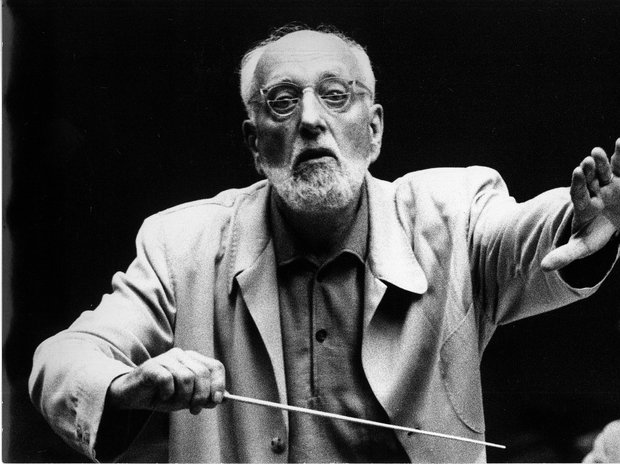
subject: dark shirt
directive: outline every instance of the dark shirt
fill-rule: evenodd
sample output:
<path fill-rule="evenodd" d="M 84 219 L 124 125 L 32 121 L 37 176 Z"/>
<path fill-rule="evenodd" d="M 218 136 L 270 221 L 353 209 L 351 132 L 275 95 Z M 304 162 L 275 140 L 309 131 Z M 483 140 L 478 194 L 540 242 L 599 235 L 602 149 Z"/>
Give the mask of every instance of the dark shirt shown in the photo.
<path fill-rule="evenodd" d="M 279 294 L 287 390 L 289 404 L 297 406 L 383 422 L 389 422 L 387 415 L 374 395 L 363 372 L 361 358 L 363 319 L 364 280 L 368 230 L 368 204 L 364 190 L 354 223 L 337 250 L 322 263 L 304 249 L 288 227 L 272 199 L 271 204 L 271 218 L 278 269 Z M 299 413 L 289 413 L 289 462 L 409 462 L 408 457 L 393 431 L 385 429 Z"/>

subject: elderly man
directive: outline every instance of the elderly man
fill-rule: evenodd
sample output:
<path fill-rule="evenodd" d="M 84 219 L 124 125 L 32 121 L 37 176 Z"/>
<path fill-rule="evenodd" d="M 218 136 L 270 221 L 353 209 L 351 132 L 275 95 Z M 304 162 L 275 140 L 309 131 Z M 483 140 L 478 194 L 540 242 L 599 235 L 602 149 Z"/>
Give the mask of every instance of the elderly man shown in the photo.
<path fill-rule="evenodd" d="M 603 149 L 596 149 L 574 170 L 571 189 L 555 189 L 520 205 L 510 198 L 500 175 L 487 168 L 437 169 L 409 174 L 393 183 L 377 180 L 368 173 L 369 165 L 379 157 L 383 131 L 383 108 L 374 102 L 375 79 L 364 48 L 338 33 L 300 30 L 273 37 L 245 55 L 241 70 L 241 93 L 249 115 L 242 128 L 256 167 L 268 179 L 244 189 L 226 191 L 213 198 L 178 206 L 147 219 L 137 237 L 137 257 L 126 272 L 114 275 L 112 293 L 104 296 L 97 310 L 87 311 L 67 330 L 44 342 L 36 353 L 30 383 L 32 400 L 66 442 L 90 457 L 108 458 L 122 450 L 153 410 L 170 411 L 170 459 L 174 461 L 485 461 L 485 449 L 481 445 L 372 427 L 223 400 L 225 389 L 235 394 L 481 440 L 485 433 L 479 367 L 483 351 L 497 325 L 560 307 L 594 292 L 617 258 L 620 223 L 620 139 L 610 163 Z"/>

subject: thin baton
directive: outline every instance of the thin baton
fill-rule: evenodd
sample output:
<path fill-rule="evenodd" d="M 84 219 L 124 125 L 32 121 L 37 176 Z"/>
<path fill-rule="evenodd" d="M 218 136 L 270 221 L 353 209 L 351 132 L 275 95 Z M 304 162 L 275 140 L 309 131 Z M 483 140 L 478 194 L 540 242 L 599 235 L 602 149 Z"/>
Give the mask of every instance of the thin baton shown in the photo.
<path fill-rule="evenodd" d="M 341 420 L 373 426 L 414 433 L 467 442 L 503 449 L 505 449 L 505 446 L 489 442 L 435 432 L 389 424 L 358 418 L 300 407 L 288 405 L 231 394 L 225 391 L 224 396 L 225 399 L 262 406 L 280 409 L 295 412 L 304 413 L 328 418 Z"/>

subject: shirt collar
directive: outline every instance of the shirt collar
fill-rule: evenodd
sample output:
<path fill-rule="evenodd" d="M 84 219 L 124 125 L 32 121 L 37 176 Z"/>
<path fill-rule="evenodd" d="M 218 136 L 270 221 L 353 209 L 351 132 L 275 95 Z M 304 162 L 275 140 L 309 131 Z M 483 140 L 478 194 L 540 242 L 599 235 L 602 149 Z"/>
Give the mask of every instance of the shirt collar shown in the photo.
<path fill-rule="evenodd" d="M 285 220 L 275 202 L 275 195 L 272 188 L 270 203 L 270 223 L 274 244 L 277 265 L 282 266 L 298 259 L 310 255 L 302 242 L 297 238 Z M 352 225 L 340 245 L 335 248 L 335 252 L 328 260 L 337 256 L 344 252 L 349 252 L 357 256 L 361 263 L 365 262 L 368 244 L 369 218 L 367 192 L 364 181 L 361 193 L 359 207 L 356 212 Z"/>

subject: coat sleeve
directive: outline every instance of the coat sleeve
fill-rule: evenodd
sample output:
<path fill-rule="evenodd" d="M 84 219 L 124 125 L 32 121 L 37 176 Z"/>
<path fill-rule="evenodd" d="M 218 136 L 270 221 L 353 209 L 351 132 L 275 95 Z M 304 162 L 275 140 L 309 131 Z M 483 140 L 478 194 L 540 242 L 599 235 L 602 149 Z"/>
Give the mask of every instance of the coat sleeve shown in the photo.
<path fill-rule="evenodd" d="M 112 282 L 112 292 L 105 295 L 95 310 L 85 312 L 67 329 L 43 342 L 35 352 L 29 386 L 31 400 L 56 432 L 73 448 L 96 461 L 95 447 L 108 387 L 112 380 L 152 357 L 164 352 L 172 347 L 175 316 L 174 286 L 156 216 L 146 220 L 136 239 L 137 256 L 125 273 L 115 273 Z"/>
<path fill-rule="evenodd" d="M 508 195 L 506 185 L 497 172 L 488 168 L 470 168 L 470 181 L 476 188 L 470 211 L 468 235 L 474 297 L 478 306 L 493 324 L 503 324 L 564 306 L 594 293 L 611 270 L 614 262 L 618 259 L 618 245 L 605 248 L 601 253 L 605 255 L 600 261 L 602 268 L 598 274 L 602 279 L 580 288 L 570 285 L 562 272 L 542 272 L 540 262 L 551 250 L 565 241 L 570 233 L 573 210 L 568 188 L 560 188 L 547 191 L 526 202 L 518 203 Z"/>

